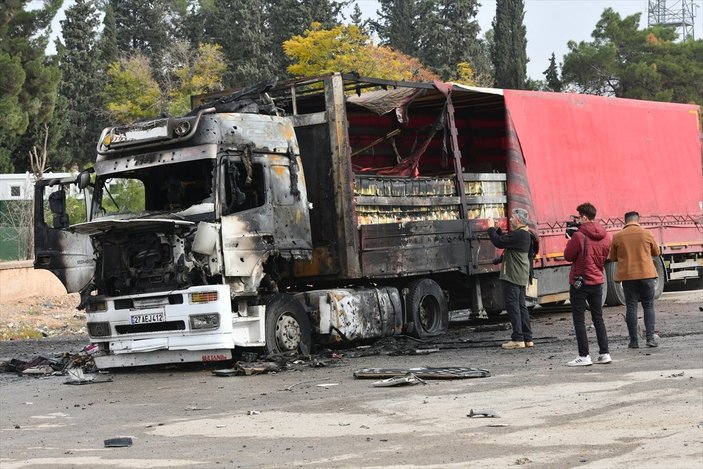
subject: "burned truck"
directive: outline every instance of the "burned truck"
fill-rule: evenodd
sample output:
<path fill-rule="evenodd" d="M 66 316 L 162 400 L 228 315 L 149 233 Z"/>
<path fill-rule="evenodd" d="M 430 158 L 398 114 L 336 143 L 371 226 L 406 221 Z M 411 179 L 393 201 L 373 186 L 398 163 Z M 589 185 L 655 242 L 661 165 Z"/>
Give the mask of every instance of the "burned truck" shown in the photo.
<path fill-rule="evenodd" d="M 239 348 L 258 348 L 273 353 L 293 351 L 308 353 L 315 344 L 332 344 L 402 334 L 425 338 L 445 333 L 450 318 L 499 313 L 503 309 L 497 265 L 492 262 L 498 253 L 486 236 L 486 218 L 494 218 L 507 230 L 506 212 L 521 206 L 534 216 L 542 235 L 542 251 L 535 261 L 536 280 L 529 289 L 532 303 L 552 303 L 568 298 L 568 264 L 563 260 L 564 228 L 574 207 L 556 207 L 556 194 L 540 186 L 546 208 L 533 205 L 529 161 L 548 170 L 550 165 L 525 156 L 508 108 L 507 92 L 440 83 L 400 83 L 337 73 L 314 78 L 265 83 L 244 89 L 194 97 L 191 114 L 105 128 L 99 139 L 95 167 L 69 179 L 40 181 L 35 192 L 35 267 L 54 271 L 70 292 L 80 292 L 90 340 L 99 347 L 95 363 L 102 368 L 181 362 L 229 360 Z M 689 276 L 701 274 L 697 256 L 703 244 L 692 220 L 701 212 L 687 200 L 678 219 L 677 237 L 691 238 L 687 261 Z M 76 184 L 85 194 L 87 221 L 72 224 L 66 212 L 66 186 Z M 701 187 L 699 139 L 691 143 L 686 136 L 687 151 L 698 150 L 698 169 L 685 181 Z M 581 202 L 590 198 L 582 192 L 565 196 Z M 45 210 L 43 192 L 56 187 Z M 623 224 L 614 217 L 607 223 L 612 230 Z"/>

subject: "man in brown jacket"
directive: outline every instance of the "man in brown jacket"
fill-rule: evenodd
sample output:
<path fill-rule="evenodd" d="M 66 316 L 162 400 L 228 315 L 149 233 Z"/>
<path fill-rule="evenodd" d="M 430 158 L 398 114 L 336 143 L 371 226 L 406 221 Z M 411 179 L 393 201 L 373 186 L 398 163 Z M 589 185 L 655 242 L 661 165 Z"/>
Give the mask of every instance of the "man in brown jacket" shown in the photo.
<path fill-rule="evenodd" d="M 615 280 L 622 282 L 626 305 L 626 321 L 630 338 L 629 348 L 639 348 L 637 311 L 638 301 L 642 303 L 646 333 L 646 345 L 650 347 L 657 347 L 658 343 L 654 332 L 655 324 L 654 295 L 657 272 L 652 258 L 660 255 L 660 249 L 651 233 L 639 226 L 639 212 L 632 211 L 625 214 L 625 227 L 613 236 L 609 255 L 609 259 L 617 262 Z"/>

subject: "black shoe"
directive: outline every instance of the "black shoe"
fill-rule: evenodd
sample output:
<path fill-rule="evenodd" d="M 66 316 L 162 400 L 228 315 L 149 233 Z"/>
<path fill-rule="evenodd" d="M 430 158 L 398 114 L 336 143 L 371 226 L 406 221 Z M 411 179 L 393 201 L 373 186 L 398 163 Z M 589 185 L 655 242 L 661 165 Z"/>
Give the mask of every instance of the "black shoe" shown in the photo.
<path fill-rule="evenodd" d="M 658 347 L 658 342 L 655 337 L 651 337 L 646 340 L 646 345 L 649 347 Z"/>
<path fill-rule="evenodd" d="M 630 341 L 628 348 L 633 349 L 638 349 L 639 347 L 639 345 L 637 341 Z"/>

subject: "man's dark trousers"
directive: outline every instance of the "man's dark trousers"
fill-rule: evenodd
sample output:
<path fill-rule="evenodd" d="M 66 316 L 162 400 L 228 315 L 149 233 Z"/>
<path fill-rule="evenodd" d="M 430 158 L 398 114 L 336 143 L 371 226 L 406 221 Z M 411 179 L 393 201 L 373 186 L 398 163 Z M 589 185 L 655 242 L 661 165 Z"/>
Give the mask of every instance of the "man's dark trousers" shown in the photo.
<path fill-rule="evenodd" d="M 515 284 L 505 280 L 501 280 L 504 302 L 504 306 L 509 316 L 512 327 L 512 340 L 520 342 L 533 340 L 531 327 L 530 326 L 529 312 L 525 304 L 526 287 Z"/>
<path fill-rule="evenodd" d="M 589 349 L 588 340 L 585 323 L 585 311 L 589 305 L 599 347 L 599 354 L 609 353 L 607 334 L 602 313 L 602 292 L 603 284 L 598 285 L 584 285 L 578 290 L 572 285 L 570 289 L 570 300 L 574 325 L 578 347 L 578 353 L 581 358 L 589 355 Z"/>

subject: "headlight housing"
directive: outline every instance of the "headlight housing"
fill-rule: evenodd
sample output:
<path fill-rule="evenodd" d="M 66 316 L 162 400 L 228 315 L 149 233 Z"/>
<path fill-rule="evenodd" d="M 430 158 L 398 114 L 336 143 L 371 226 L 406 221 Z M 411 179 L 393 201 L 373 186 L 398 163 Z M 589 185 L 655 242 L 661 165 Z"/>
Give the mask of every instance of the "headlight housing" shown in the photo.
<path fill-rule="evenodd" d="M 215 329 L 219 328 L 220 324 L 220 317 L 219 313 L 208 313 L 204 314 L 189 315 L 190 321 L 190 326 L 191 330 L 208 330 Z"/>

